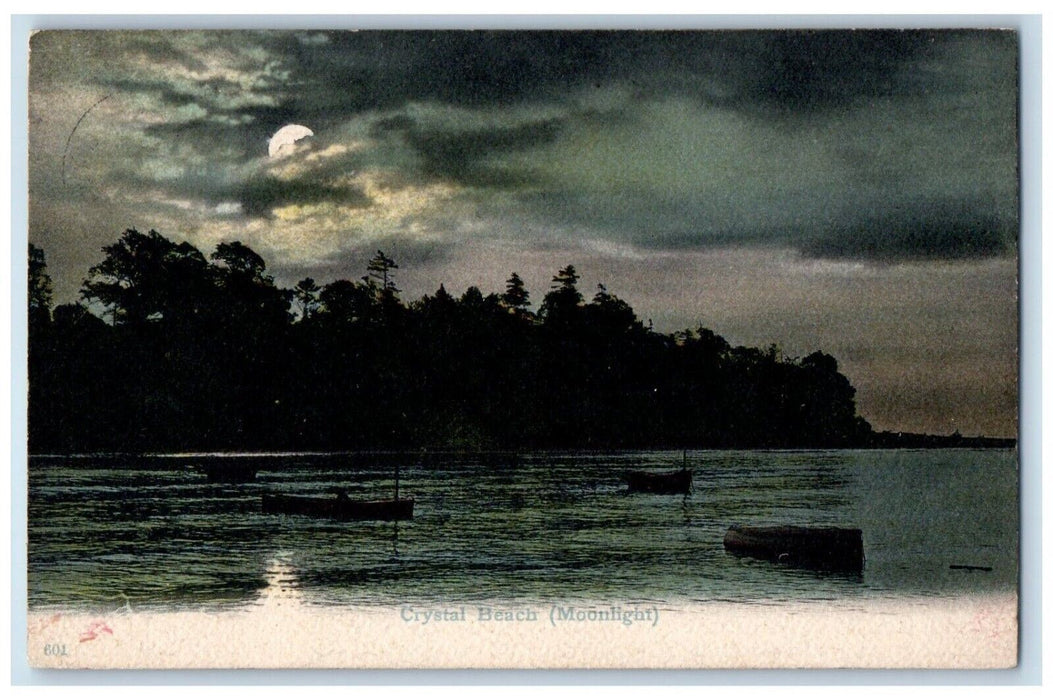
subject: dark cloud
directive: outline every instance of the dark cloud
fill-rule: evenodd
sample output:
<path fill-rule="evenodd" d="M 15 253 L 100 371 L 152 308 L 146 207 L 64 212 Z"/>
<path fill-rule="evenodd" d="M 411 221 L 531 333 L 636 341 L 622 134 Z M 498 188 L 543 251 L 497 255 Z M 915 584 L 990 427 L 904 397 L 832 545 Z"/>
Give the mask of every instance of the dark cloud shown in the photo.
<path fill-rule="evenodd" d="M 271 176 L 263 176 L 245 181 L 232 189 L 228 193 L 218 194 L 222 199 L 230 198 L 240 203 L 245 214 L 252 217 L 270 217 L 273 208 L 293 204 L 309 204 L 327 202 L 354 207 L 366 207 L 372 202 L 359 188 L 351 186 L 336 186 L 309 179 L 282 180 Z"/>
<path fill-rule="evenodd" d="M 560 191 L 544 191 L 522 196 L 531 211 L 538 211 L 562 227 L 573 226 L 575 222 L 587 220 L 592 226 L 608 232 L 609 239 L 652 251 L 707 249 L 745 245 L 790 248 L 810 257 L 891 263 L 922 260 L 962 260 L 1002 256 L 1016 252 L 1019 223 L 1014 211 L 992 200 L 918 199 L 899 202 L 868 202 L 844 211 L 829 211 L 809 216 L 788 215 L 768 225 L 746 215 L 737 216 L 711 210 L 690 198 L 641 192 L 624 194 L 615 201 L 576 196 Z"/>
<path fill-rule="evenodd" d="M 525 173 L 515 172 L 488 165 L 486 159 L 551 143 L 558 137 L 562 126 L 561 120 L 547 119 L 512 126 L 498 126 L 487 128 L 476 128 L 454 132 L 410 126 L 403 131 L 406 140 L 422 158 L 422 173 L 427 177 L 450 179 L 463 184 L 479 187 L 493 187 L 512 188 L 533 182 Z"/>
<path fill-rule="evenodd" d="M 306 46 L 288 36 L 275 37 L 290 59 L 293 75 L 311 75 L 318 80 L 294 83 L 290 89 L 315 91 L 325 85 L 321 101 L 315 103 L 319 114 L 338 106 L 350 111 L 397 108 L 409 100 L 433 100 L 449 104 L 470 105 L 503 104 L 536 98 L 556 85 L 562 89 L 589 79 L 598 62 L 584 58 L 598 49 L 584 34 L 569 33 L 364 31 L 352 33 L 340 32 L 329 34 L 330 42 L 323 46 Z"/>
<path fill-rule="evenodd" d="M 109 90 L 117 93 L 130 94 L 142 93 L 155 94 L 167 105 L 179 107 L 188 104 L 195 103 L 199 100 L 198 96 L 174 88 L 170 82 L 159 80 L 145 80 L 126 78 L 106 78 L 99 81 L 100 85 Z"/>
<path fill-rule="evenodd" d="M 173 63 L 191 71 L 202 71 L 206 69 L 206 65 L 189 50 L 178 48 L 172 40 L 170 34 L 162 32 L 139 32 L 135 33 L 119 32 L 114 35 L 118 39 L 117 46 L 119 51 L 153 62 L 162 63 Z M 85 36 L 91 36 L 90 32 L 84 32 Z"/>
<path fill-rule="evenodd" d="M 754 112 L 783 113 L 841 107 L 865 97 L 917 95 L 960 90 L 965 84 L 944 72 L 923 69 L 923 62 L 941 58 L 959 42 L 995 43 L 997 50 L 1016 51 L 1016 33 L 973 30 L 782 30 L 778 31 L 453 31 L 372 31 L 331 33 L 325 45 L 306 45 L 287 34 L 271 35 L 270 45 L 281 54 L 294 75 L 312 76 L 292 83 L 290 91 L 311 91 L 317 115 L 336 107 L 351 110 L 391 109 L 409 100 L 431 100 L 467 106 L 506 105 L 524 101 L 564 99 L 568 91 L 617 83 L 632 87 L 643 97 L 675 94 Z"/>
<path fill-rule="evenodd" d="M 863 259 L 889 262 L 934 259 L 955 260 L 999 256 L 1015 250 L 1017 238 L 1017 221 L 1003 219 L 989 209 L 958 201 L 918 203 L 901 211 L 882 212 L 873 219 L 835 227 L 812 237 L 803 236 L 802 250 L 813 257 Z"/>
<path fill-rule="evenodd" d="M 147 80 L 122 77 L 103 78 L 98 81 L 101 86 L 118 93 L 133 94 L 143 93 L 156 95 L 164 105 L 178 107 L 190 104 L 197 104 L 213 113 L 231 117 L 248 116 L 252 121 L 268 119 L 274 122 L 294 113 L 289 104 L 277 106 L 266 105 L 230 106 L 231 102 L 237 100 L 242 88 L 238 83 L 222 78 L 211 78 L 195 82 L 192 87 L 182 85 L 178 87 L 171 82 L 158 79 Z"/>
<path fill-rule="evenodd" d="M 946 43 L 969 33 L 946 31 L 877 30 L 855 31 L 826 30 L 783 32 L 745 32 L 717 40 L 723 49 L 725 71 L 721 73 L 727 103 L 747 109 L 762 109 L 777 113 L 802 112 L 843 107 L 866 98 L 925 94 L 934 90 L 942 92 L 961 89 L 961 83 L 918 71 L 919 62 L 939 55 Z"/>

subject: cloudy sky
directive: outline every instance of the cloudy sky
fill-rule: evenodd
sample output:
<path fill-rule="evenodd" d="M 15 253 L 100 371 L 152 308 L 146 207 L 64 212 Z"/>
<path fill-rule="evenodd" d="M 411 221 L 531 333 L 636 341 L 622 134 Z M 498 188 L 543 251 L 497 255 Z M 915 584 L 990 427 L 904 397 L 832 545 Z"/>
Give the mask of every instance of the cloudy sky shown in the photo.
<path fill-rule="evenodd" d="M 400 263 L 398 282 L 408 300 L 438 288 L 499 290 L 510 273 L 518 270 L 538 302 L 558 267 L 573 263 L 588 294 L 600 281 L 663 332 L 704 324 L 738 345 L 778 345 L 791 357 L 819 349 L 833 354 L 857 389 L 860 411 L 878 429 L 1011 435 L 1016 431 L 1018 181 L 1017 176 L 1017 40 L 1009 32 L 750 32 L 303 32 L 42 32 L 32 37 L 30 66 L 30 241 L 45 248 L 59 303 L 74 301 L 87 269 L 125 228 L 152 229 L 210 252 L 219 241 L 241 240 L 261 254 L 280 283 L 360 277 L 371 254 L 380 247 Z M 267 140 L 286 124 L 303 124 L 314 133 L 270 157 Z"/>

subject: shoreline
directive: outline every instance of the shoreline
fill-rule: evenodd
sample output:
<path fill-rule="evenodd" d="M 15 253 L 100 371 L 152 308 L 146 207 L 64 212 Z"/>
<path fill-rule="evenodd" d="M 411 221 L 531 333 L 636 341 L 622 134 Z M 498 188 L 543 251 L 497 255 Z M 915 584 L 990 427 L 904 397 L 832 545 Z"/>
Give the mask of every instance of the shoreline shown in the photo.
<path fill-rule="evenodd" d="M 991 438 L 992 444 L 890 445 L 871 444 L 828 447 L 675 447 L 561 448 L 541 448 L 474 450 L 381 449 L 285 450 L 262 449 L 258 451 L 230 450 L 172 451 L 99 451 L 95 452 L 73 451 L 65 453 L 49 451 L 25 453 L 28 459 L 99 459 L 114 458 L 167 459 L 232 459 L 241 458 L 274 459 L 292 457 L 398 457 L 405 456 L 418 458 L 422 455 L 433 457 L 456 457 L 546 455 L 618 455 L 638 453 L 727 452 L 793 453 L 830 452 L 982 450 L 1015 450 L 1019 447 L 1015 438 Z"/>
<path fill-rule="evenodd" d="M 766 604 L 710 602 L 676 605 L 609 601 L 524 604 L 456 602 L 429 604 L 331 606 L 306 603 L 297 591 L 277 585 L 267 588 L 257 602 L 236 609 L 133 612 L 119 611 L 109 614 L 31 609 L 27 614 L 29 663 L 36 668 L 154 669 L 269 668 L 450 669 L 454 668 L 643 669 L 882 668 L 1005 669 L 1017 664 L 1018 598 L 1015 592 L 933 598 L 861 599 Z"/>

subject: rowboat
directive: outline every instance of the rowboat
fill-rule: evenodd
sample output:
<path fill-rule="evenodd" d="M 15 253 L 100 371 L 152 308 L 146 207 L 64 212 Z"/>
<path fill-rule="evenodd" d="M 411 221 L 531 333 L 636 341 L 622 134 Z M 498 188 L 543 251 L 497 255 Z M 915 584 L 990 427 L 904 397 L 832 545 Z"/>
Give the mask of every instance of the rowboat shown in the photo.
<path fill-rule="evenodd" d="M 399 460 L 394 463 L 394 498 L 389 500 L 357 501 L 350 499 L 344 489 L 338 489 L 334 497 L 298 496 L 275 494 L 263 494 L 262 499 L 262 509 L 264 514 L 276 514 L 297 515 L 344 520 L 383 520 L 387 521 L 408 520 L 413 518 L 414 499 L 401 499 L 399 495 L 400 481 L 400 471 Z"/>
<path fill-rule="evenodd" d="M 629 492 L 637 492 L 661 494 L 686 494 L 690 492 L 692 477 L 692 471 L 687 469 L 681 469 L 673 472 L 663 473 L 655 473 L 640 471 L 631 471 L 624 474 L 624 479 L 627 483 Z"/>
<path fill-rule="evenodd" d="M 795 526 L 749 527 L 734 526 L 729 528 L 724 538 L 724 547 L 730 553 L 804 568 L 855 572 L 862 571 L 865 560 L 861 530 L 835 527 L 801 527 Z"/>
<path fill-rule="evenodd" d="M 262 499 L 262 509 L 264 514 L 275 514 L 296 515 L 345 520 L 407 520 L 413 517 L 414 499 L 402 499 L 367 501 L 351 500 L 341 493 L 334 497 L 297 496 L 274 494 L 263 494 Z"/>

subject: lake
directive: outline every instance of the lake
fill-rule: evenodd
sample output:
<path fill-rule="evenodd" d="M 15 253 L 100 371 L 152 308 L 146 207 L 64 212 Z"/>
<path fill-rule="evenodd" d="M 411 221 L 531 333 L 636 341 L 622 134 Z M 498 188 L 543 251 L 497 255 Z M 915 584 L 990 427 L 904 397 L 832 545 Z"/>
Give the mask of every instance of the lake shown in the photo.
<path fill-rule="evenodd" d="M 520 454 L 516 464 L 489 466 L 467 462 L 425 467 L 413 459 L 400 464 L 401 494 L 416 498 L 414 520 L 403 522 L 341 522 L 261 513 L 262 493 L 321 494 L 345 487 L 352 499 L 390 498 L 394 489 L 390 460 L 347 455 L 292 454 L 267 456 L 255 481 L 245 484 L 211 484 L 197 467 L 217 456 L 93 456 L 29 458 L 29 607 L 90 610 L 234 607 L 255 601 L 276 577 L 308 604 L 402 604 L 407 602 L 584 600 L 666 602 L 778 602 L 945 596 L 1017 590 L 1019 525 L 1017 454 L 1015 450 L 750 451 L 688 451 L 687 461 L 695 476 L 689 496 L 628 494 L 621 475 L 628 469 L 671 470 L 681 465 L 681 452 L 557 453 Z M 723 534 L 732 525 L 802 524 L 862 528 L 867 565 L 861 574 L 821 573 L 732 556 L 723 550 Z M 990 571 L 951 569 L 951 564 L 990 567 Z"/>

